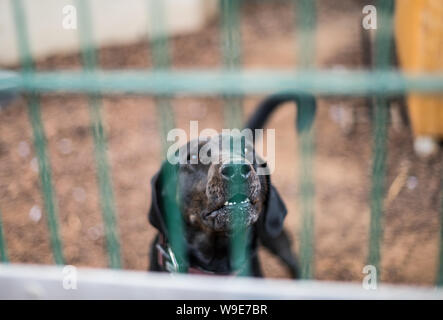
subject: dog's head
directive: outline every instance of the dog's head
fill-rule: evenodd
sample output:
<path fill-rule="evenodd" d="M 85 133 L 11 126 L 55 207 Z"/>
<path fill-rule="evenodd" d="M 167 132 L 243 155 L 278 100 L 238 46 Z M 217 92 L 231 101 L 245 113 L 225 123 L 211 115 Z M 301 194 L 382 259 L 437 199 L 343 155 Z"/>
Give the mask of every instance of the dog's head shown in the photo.
<path fill-rule="evenodd" d="M 211 138 L 189 142 L 173 152 L 173 157 L 168 157 L 169 161 L 164 162 L 160 171 L 152 180 L 152 202 L 149 218 L 150 222 L 166 236 L 165 209 L 168 201 L 173 201 L 187 224 L 207 232 L 228 233 L 232 230 L 234 221 L 247 228 L 260 220 L 264 225 L 264 229 L 271 237 L 275 237 L 281 232 L 286 211 L 284 204 L 277 192 L 270 182 L 269 174 L 263 174 L 266 170 L 266 164 L 256 153 L 251 141 L 239 136 L 221 134 Z"/>

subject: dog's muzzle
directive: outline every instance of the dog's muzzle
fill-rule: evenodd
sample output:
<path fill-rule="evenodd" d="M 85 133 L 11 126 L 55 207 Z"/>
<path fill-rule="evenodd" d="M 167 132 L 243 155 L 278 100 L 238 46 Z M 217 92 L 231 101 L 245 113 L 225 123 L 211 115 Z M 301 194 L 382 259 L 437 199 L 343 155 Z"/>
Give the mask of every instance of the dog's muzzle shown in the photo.
<path fill-rule="evenodd" d="M 234 226 L 246 227 L 257 221 L 258 215 L 258 211 L 255 205 L 260 188 L 260 184 L 258 178 L 252 165 L 243 158 L 238 158 L 228 161 L 223 161 L 218 170 L 218 177 L 214 180 L 223 186 L 217 188 L 219 194 L 219 200 L 215 207 L 214 207 L 203 215 L 203 223 L 215 231 L 226 232 L 232 230 Z M 207 183 L 214 183 L 210 181 Z"/>

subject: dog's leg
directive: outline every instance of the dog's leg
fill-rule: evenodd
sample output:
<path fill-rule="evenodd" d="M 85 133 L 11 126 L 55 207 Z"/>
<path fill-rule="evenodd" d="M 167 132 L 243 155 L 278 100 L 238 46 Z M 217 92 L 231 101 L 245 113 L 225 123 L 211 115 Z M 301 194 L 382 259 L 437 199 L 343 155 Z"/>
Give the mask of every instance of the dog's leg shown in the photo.
<path fill-rule="evenodd" d="M 283 229 L 279 236 L 276 238 L 272 239 L 262 234 L 260 237 L 260 241 L 262 245 L 279 258 L 284 262 L 289 269 L 290 273 L 293 278 L 299 278 L 299 271 L 297 259 L 291 250 L 291 246 L 289 237 L 286 231 Z"/>
<path fill-rule="evenodd" d="M 251 275 L 254 277 L 263 277 L 263 275 L 259 259 L 258 258 L 257 254 L 252 257 L 250 262 L 251 264 Z"/>
<path fill-rule="evenodd" d="M 149 264 L 149 271 L 154 271 L 156 272 L 163 271 L 160 266 L 158 260 L 158 249 L 156 248 L 156 244 L 157 244 L 159 239 L 158 234 L 153 241 L 151 245 L 149 255 L 150 259 Z"/>

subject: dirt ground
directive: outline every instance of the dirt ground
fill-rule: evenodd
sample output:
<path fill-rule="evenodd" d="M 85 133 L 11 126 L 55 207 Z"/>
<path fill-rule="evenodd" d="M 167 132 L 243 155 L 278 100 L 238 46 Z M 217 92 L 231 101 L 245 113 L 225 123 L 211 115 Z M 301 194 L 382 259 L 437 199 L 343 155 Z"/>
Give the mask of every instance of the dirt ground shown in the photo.
<path fill-rule="evenodd" d="M 316 132 L 315 179 L 316 187 L 315 210 L 315 279 L 361 281 L 368 250 L 369 202 L 372 144 L 371 125 L 363 99 L 320 98 L 315 127 Z M 433 284 L 438 260 L 440 181 L 442 174 L 442 152 L 428 160 L 419 159 L 412 151 L 412 137 L 408 125 L 390 126 L 387 188 L 390 197 L 386 204 L 381 276 L 383 281 L 395 283 Z M 56 194 L 66 262 L 77 266 L 106 267 L 107 261 L 96 180 L 92 138 L 89 127 L 90 121 L 86 97 L 79 95 L 52 94 L 42 96 L 42 116 L 46 132 Z M 148 224 L 146 214 L 150 204 L 150 179 L 159 168 L 161 147 L 155 106 L 152 98 L 139 96 L 113 96 L 103 98 L 103 112 L 109 140 L 109 154 L 117 208 L 124 269 L 146 270 L 148 263 L 148 246 L 156 231 Z M 11 262 L 53 264 L 31 132 L 25 100 L 19 97 L 10 107 L 0 110 L 0 203 Z M 246 5 L 243 11 L 242 30 L 244 67 L 295 68 L 293 8 L 284 1 L 258 1 Z M 317 48 L 317 65 L 323 68 L 362 67 L 362 53 L 360 40 L 361 2 L 351 1 L 322 1 L 318 11 Z M 289 212 L 284 226 L 291 232 L 296 252 L 300 218 L 297 205 L 297 146 L 294 128 L 295 112 L 293 105 L 286 105 L 272 117 L 268 127 L 276 129 L 276 169 L 272 179 L 285 201 Z M 195 34 L 177 37 L 172 40 L 173 68 L 207 68 L 220 66 L 219 29 L 215 19 L 205 30 Z M 198 120 L 200 129 L 209 128 L 221 129 L 223 124 L 223 101 L 216 97 L 176 97 L 173 102 L 177 126 L 189 131 L 189 120 Z M 147 68 L 151 65 L 148 44 L 143 40 L 130 46 L 106 48 L 99 51 L 100 64 L 103 69 L 128 68 Z M 81 68 L 78 55 L 52 57 L 38 63 L 38 70 L 51 70 L 65 68 Z M 351 134 L 345 134 L 336 121 L 341 109 L 336 106 L 357 109 L 356 127 Z M 288 273 L 273 256 L 263 250 L 260 254 L 267 277 L 288 277 Z M 251 113 L 262 97 L 247 97 L 244 102 L 246 116 Z"/>

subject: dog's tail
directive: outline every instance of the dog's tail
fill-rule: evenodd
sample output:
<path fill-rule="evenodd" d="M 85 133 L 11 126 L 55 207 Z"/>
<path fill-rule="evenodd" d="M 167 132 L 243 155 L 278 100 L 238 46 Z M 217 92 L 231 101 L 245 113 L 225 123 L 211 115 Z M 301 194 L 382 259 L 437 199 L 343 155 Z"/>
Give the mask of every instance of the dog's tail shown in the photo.
<path fill-rule="evenodd" d="M 297 107 L 297 111 L 296 128 L 299 133 L 311 127 L 315 117 L 316 107 L 316 101 L 314 96 L 307 93 L 300 92 L 296 93 L 278 93 L 269 96 L 259 104 L 256 110 L 249 119 L 244 128 L 251 129 L 254 133 L 256 129 L 263 129 L 271 114 L 281 105 L 286 102 L 291 101 L 295 102 Z"/>

